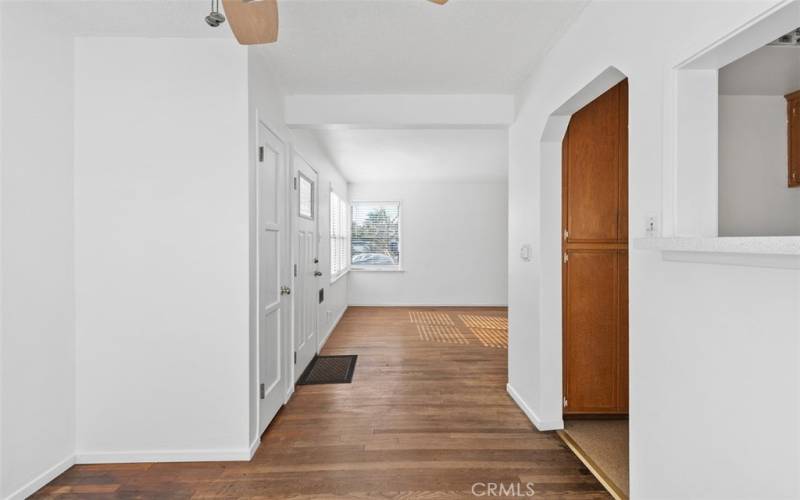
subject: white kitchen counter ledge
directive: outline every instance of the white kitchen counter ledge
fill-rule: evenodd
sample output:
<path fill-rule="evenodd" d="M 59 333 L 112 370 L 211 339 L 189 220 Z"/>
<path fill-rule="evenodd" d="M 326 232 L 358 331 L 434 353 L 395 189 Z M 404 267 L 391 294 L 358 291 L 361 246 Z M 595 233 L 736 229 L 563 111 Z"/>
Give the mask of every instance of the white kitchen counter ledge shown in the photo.
<path fill-rule="evenodd" d="M 634 249 L 660 251 L 664 260 L 671 261 L 746 266 L 800 269 L 800 235 L 789 237 L 726 237 L 708 238 L 688 237 L 642 238 L 634 240 Z"/>

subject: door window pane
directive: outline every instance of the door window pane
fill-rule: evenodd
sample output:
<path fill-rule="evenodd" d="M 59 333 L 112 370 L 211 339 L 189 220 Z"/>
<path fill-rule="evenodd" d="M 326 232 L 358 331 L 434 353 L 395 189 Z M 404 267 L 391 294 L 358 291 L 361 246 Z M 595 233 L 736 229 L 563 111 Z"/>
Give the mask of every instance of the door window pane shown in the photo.
<path fill-rule="evenodd" d="M 298 174 L 299 183 L 299 210 L 298 212 L 301 217 L 313 219 L 314 215 L 314 195 L 313 182 L 301 173 Z"/>

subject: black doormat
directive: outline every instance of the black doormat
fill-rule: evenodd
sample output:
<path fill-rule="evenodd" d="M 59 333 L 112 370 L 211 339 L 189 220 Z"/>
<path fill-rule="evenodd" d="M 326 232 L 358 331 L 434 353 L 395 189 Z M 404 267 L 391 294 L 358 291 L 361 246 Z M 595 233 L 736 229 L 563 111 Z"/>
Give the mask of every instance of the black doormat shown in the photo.
<path fill-rule="evenodd" d="M 351 383 L 357 358 L 357 355 L 338 355 L 336 356 L 315 356 L 298 381 L 298 385 L 328 384 L 345 383 Z"/>

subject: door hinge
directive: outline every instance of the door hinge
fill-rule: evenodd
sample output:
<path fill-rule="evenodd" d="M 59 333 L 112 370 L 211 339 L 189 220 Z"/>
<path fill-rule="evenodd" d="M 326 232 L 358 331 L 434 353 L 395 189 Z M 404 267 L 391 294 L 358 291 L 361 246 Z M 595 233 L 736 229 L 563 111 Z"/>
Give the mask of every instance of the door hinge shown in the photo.
<path fill-rule="evenodd" d="M 293 269 L 294 278 L 295 277 L 297 277 L 297 264 L 294 264 Z"/>
<path fill-rule="evenodd" d="M 266 384 L 262 383 L 260 385 L 260 399 L 265 399 L 265 385 Z"/>
<path fill-rule="evenodd" d="M 293 186 L 294 190 L 297 190 L 297 177 L 294 177 L 293 180 Z"/>
<path fill-rule="evenodd" d="M 294 364 L 297 364 L 297 353 L 295 350 L 294 355 Z"/>
<path fill-rule="evenodd" d="M 264 147 L 260 145 L 258 154 L 259 158 L 259 162 L 263 162 L 264 160 Z"/>
<path fill-rule="evenodd" d="M 563 406 L 565 409 L 568 405 L 568 401 L 566 397 L 564 397 L 563 400 Z"/>
<path fill-rule="evenodd" d="M 568 241 L 569 235 L 568 229 L 564 229 L 563 234 L 563 238 L 566 242 L 567 239 Z"/>
<path fill-rule="evenodd" d="M 563 257 L 563 261 L 565 264 L 568 263 L 569 257 L 567 252 L 564 252 Z"/>

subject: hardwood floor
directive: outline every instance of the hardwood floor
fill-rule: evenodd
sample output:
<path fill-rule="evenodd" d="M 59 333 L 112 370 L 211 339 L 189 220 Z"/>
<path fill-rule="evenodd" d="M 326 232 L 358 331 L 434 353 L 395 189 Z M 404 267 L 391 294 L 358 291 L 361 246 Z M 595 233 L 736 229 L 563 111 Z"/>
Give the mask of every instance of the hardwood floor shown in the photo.
<path fill-rule="evenodd" d="M 530 481 L 537 497 L 566 498 L 610 498 L 600 484 L 554 433 L 538 433 L 506 394 L 507 363 L 505 310 L 485 308 L 350 308 L 323 350 L 323 354 L 358 354 L 353 384 L 300 386 L 263 436 L 261 446 L 252 462 L 170 463 L 74 466 L 39 492 L 37 498 L 364 498 L 443 499 L 474 498 L 472 488 L 475 483 L 502 483 L 525 496 Z M 479 484 L 475 492 L 486 494 L 487 487 Z"/>

